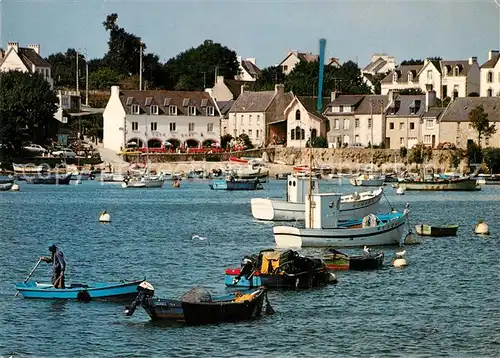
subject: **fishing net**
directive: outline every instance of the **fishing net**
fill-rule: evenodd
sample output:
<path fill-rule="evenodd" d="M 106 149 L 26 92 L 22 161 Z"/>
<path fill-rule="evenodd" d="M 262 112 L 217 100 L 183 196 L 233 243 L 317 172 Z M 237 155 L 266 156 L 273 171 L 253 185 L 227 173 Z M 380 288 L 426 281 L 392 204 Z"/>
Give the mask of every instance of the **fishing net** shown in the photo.
<path fill-rule="evenodd" d="M 181 299 L 182 302 L 196 303 L 200 303 L 202 302 L 207 303 L 212 302 L 212 298 L 208 290 L 202 287 L 195 287 L 182 296 Z"/>

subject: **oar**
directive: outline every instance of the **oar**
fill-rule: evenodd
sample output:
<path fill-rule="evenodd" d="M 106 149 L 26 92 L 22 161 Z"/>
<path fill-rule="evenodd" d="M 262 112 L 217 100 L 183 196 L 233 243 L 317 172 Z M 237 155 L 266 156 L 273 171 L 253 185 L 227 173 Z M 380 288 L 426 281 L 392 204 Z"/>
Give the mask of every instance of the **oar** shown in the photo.
<path fill-rule="evenodd" d="M 41 262 L 43 260 L 39 259 L 38 261 L 27 277 L 24 281 L 25 284 L 30 278 L 33 274 Z M 18 296 L 19 292 L 18 290 L 15 295 L 16 296 Z"/>

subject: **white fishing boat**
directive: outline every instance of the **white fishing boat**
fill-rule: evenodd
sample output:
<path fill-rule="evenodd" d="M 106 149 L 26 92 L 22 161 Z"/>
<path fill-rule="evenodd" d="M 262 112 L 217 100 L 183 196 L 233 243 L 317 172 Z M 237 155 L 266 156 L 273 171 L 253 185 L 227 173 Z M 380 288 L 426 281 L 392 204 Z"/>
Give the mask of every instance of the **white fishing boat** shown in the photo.
<path fill-rule="evenodd" d="M 306 212 L 305 228 L 285 226 L 278 226 L 273 228 L 274 237 L 277 246 L 289 248 L 312 247 L 354 247 L 363 246 L 392 245 L 399 244 L 404 233 L 407 222 L 408 211 L 407 209 L 402 213 L 397 212 L 381 215 L 370 214 L 361 219 L 339 223 L 341 195 L 333 193 L 314 193 L 308 196 L 305 204 Z"/>
<path fill-rule="evenodd" d="M 104 182 L 123 182 L 126 176 L 125 174 L 121 173 L 101 173 L 100 178 L 99 176 L 99 181 Z"/>
<path fill-rule="evenodd" d="M 12 180 L 4 180 L 0 179 L 0 191 L 7 191 L 11 190 L 14 184 L 14 181 Z"/>
<path fill-rule="evenodd" d="M 353 178 L 350 179 L 350 183 L 354 186 L 379 186 L 377 187 L 383 186 L 385 178 L 386 177 L 382 175 L 372 174 L 362 174 L 357 177 Z"/>
<path fill-rule="evenodd" d="M 122 183 L 122 188 L 159 188 L 163 187 L 165 181 L 162 175 L 157 176 L 145 175 L 144 176 L 134 177 L 126 177 Z"/>
<path fill-rule="evenodd" d="M 258 220 L 277 221 L 301 221 L 305 220 L 305 199 L 309 192 L 309 186 L 312 185 L 313 192 L 319 192 L 319 182 L 315 179 L 309 182 L 308 178 L 289 175 L 287 181 L 287 200 L 258 198 L 251 199 L 251 209 L 253 217 Z M 383 194 L 383 188 L 381 187 L 376 190 L 363 192 L 359 193 L 355 192 L 349 195 L 342 195 L 341 199 L 339 219 L 341 221 L 356 219 L 361 218 L 371 213 L 376 213 L 379 207 L 381 198 Z"/>

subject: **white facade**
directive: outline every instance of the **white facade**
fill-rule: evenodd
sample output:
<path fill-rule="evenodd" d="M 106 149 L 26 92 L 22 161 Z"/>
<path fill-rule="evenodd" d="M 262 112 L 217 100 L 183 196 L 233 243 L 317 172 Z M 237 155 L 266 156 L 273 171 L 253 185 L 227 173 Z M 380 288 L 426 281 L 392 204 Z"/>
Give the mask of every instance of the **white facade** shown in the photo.
<path fill-rule="evenodd" d="M 50 86 L 53 87 L 53 80 L 51 76 L 51 67 L 40 55 L 40 45 L 30 45 L 26 48 L 21 48 L 17 42 L 9 42 L 6 53 L 0 64 L 0 71 L 4 72 L 9 71 L 14 71 L 29 72 L 33 73 L 38 72 L 49 82 Z"/>
<path fill-rule="evenodd" d="M 241 112 L 239 113 L 229 113 L 229 117 L 227 123 L 227 133 L 231 135 L 235 138 L 242 134 L 247 134 L 253 145 L 258 146 L 264 145 L 265 141 L 266 119 L 266 112 Z"/>
<path fill-rule="evenodd" d="M 284 114 L 287 125 L 287 147 L 305 148 L 308 141 L 310 140 L 311 136 L 316 137 L 322 135 L 321 120 L 309 113 L 302 103 L 295 97 L 285 110 Z"/>
<path fill-rule="evenodd" d="M 436 68 L 434 63 L 428 59 L 424 60 L 424 65 L 420 71 L 418 77 L 418 87 L 424 94 L 428 90 L 435 90 L 437 98 L 441 98 L 441 75 L 440 68 Z"/>
<path fill-rule="evenodd" d="M 180 110 L 173 111 L 168 115 L 158 112 L 158 104 L 155 110 L 151 109 L 149 113 L 134 114 L 133 103 L 131 112 L 127 111 L 120 96 L 120 88 L 114 85 L 111 89 L 111 94 L 103 115 L 104 120 L 103 131 L 103 143 L 104 147 L 118 152 L 133 140 L 140 146 L 145 146 L 148 141 L 156 140 L 162 143 L 169 142 L 177 142 L 182 146 L 192 146 L 201 147 L 204 141 L 220 142 L 220 116 L 212 109 L 213 115 L 176 115 Z M 143 91 L 126 91 L 141 93 Z M 179 106 L 170 105 L 171 108 Z M 165 96 L 170 96 L 167 91 Z M 188 92 L 191 96 L 194 92 Z M 182 92 L 179 97 L 183 96 Z"/>
<path fill-rule="evenodd" d="M 499 57 L 499 51 L 490 50 L 488 56 L 488 62 L 481 66 L 480 73 L 480 97 L 491 97 L 500 96 L 500 61 L 498 61 Z"/>
<path fill-rule="evenodd" d="M 244 81 L 253 81 L 253 82 L 257 80 L 256 76 L 255 76 L 248 72 L 244 65 L 243 67 L 242 61 L 246 61 L 251 63 L 256 66 L 256 59 L 254 58 L 250 58 L 242 59 L 239 55 L 237 59 L 238 60 L 239 66 L 239 74 L 235 76 L 236 81 L 237 80 Z"/>
<path fill-rule="evenodd" d="M 302 53 L 297 50 L 293 51 L 289 51 L 286 58 L 278 65 L 282 68 L 282 72 L 286 75 L 288 75 L 300 61 L 305 61 L 309 62 L 318 61 L 319 57 L 318 55 L 314 55 L 311 53 Z"/>

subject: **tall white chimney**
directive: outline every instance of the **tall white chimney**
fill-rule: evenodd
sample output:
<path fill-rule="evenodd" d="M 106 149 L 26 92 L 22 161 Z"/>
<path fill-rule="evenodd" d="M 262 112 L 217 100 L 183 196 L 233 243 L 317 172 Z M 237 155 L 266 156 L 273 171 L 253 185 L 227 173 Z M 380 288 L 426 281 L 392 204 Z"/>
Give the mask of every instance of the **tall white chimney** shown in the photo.
<path fill-rule="evenodd" d="M 12 47 L 16 53 L 18 52 L 19 48 L 19 43 L 17 42 L 8 42 L 8 48 L 6 49 L 10 50 Z"/>
<path fill-rule="evenodd" d="M 39 56 L 40 54 L 40 45 L 38 44 L 32 44 L 28 45 L 28 48 L 33 49 Z"/>

